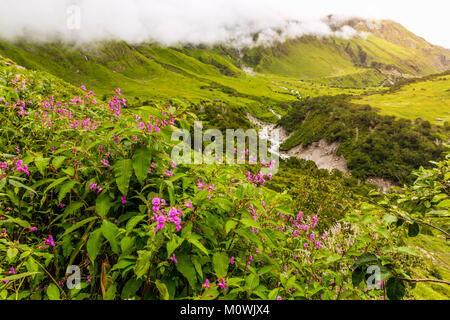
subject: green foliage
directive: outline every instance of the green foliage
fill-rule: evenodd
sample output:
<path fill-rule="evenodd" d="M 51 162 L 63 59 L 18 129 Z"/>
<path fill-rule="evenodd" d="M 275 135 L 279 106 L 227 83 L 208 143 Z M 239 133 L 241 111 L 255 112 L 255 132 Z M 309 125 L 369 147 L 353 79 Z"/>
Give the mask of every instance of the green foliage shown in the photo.
<path fill-rule="evenodd" d="M 444 130 L 419 121 L 415 123 L 402 119 L 397 120 L 393 117 L 380 115 L 368 106 L 358 106 L 348 102 L 348 96 L 343 95 L 334 97 L 323 97 L 308 99 L 294 103 L 289 114 L 282 118 L 279 122 L 287 131 L 295 133 L 281 146 L 281 150 L 288 150 L 300 144 L 305 147 L 324 138 L 329 142 L 341 142 L 337 153 L 347 158 L 348 166 L 354 177 L 365 180 L 371 177 L 378 177 L 401 183 L 412 181 L 411 171 L 421 166 L 427 166 L 429 161 L 440 158 L 445 150 L 444 146 L 436 144 L 436 140 L 440 140 L 439 134 Z"/>
<path fill-rule="evenodd" d="M 383 289 L 365 290 L 362 272 L 367 265 L 376 262 L 382 271 L 389 298 L 398 299 L 408 292 L 407 279 L 409 270 L 400 263 L 404 257 L 414 255 L 414 251 L 402 242 L 409 224 L 414 223 L 416 213 L 406 211 L 408 202 L 417 200 L 406 192 L 391 195 L 390 202 L 380 198 L 380 205 L 357 203 L 357 196 L 347 202 L 344 215 L 337 212 L 336 204 L 347 194 L 354 181 L 343 179 L 335 172 L 314 186 L 310 201 L 300 201 L 300 192 L 309 193 L 307 178 L 293 193 L 275 191 L 280 180 L 266 187 L 247 178 L 260 172 L 263 164 L 247 166 L 174 164 L 169 155 L 175 143 L 169 139 L 176 127 L 189 128 L 196 117 L 179 106 L 143 108 L 136 113 L 123 108 L 126 102 L 118 91 L 104 101 L 96 100 L 93 92 L 75 89 L 62 82 L 51 84 L 53 97 L 46 97 L 46 75 L 34 75 L 26 70 L 18 74 L 9 74 L 0 80 L 0 123 L 3 128 L 0 132 L 0 226 L 0 296 L 5 299 L 38 299 L 63 300 L 103 299 L 278 299 L 376 299 L 386 295 Z M 439 170 L 425 173 L 418 183 L 425 183 L 426 197 L 432 197 L 430 206 L 422 199 L 425 207 L 447 215 L 448 162 L 438 164 Z M 70 291 L 65 284 L 67 268 L 71 265 L 79 265 L 82 276 L 80 289 Z M 317 207 L 320 194 L 335 192 L 337 197 L 325 202 L 324 209 L 329 210 L 322 227 L 322 213 Z M 295 170 L 310 170 L 302 162 L 287 164 Z M 427 187 L 434 182 L 445 183 L 441 189 Z M 391 204 L 403 196 L 404 207 Z M 398 215 L 408 223 L 397 226 Z M 302 205 L 308 206 L 308 212 L 297 212 Z M 311 172 L 320 177 L 322 172 L 310 167 Z M 328 189 L 327 182 L 334 182 L 333 189 Z M 352 268 L 355 264 L 358 271 L 355 276 Z"/>

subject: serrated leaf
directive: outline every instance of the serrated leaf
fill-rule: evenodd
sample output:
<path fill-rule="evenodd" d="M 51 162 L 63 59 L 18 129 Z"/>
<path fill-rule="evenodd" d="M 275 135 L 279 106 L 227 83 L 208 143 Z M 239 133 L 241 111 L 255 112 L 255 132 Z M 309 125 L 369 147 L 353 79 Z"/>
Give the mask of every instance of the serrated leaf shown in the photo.
<path fill-rule="evenodd" d="M 61 186 L 58 197 L 58 202 L 60 202 L 60 204 L 65 197 L 78 182 L 74 180 L 69 181 Z"/>
<path fill-rule="evenodd" d="M 63 238 L 66 235 L 76 230 L 86 224 L 94 220 L 99 219 L 96 217 L 90 217 L 78 222 L 69 228 L 60 236 L 59 235 L 59 239 Z"/>
<path fill-rule="evenodd" d="M 158 290 L 161 295 L 162 300 L 169 300 L 170 296 L 166 285 L 160 281 L 158 280 L 156 280 L 155 283 Z"/>
<path fill-rule="evenodd" d="M 92 263 L 95 263 L 95 261 L 99 253 L 100 253 L 103 241 L 103 235 L 101 229 L 97 229 L 91 233 L 87 242 L 86 246 L 89 257 Z"/>
<path fill-rule="evenodd" d="M 101 228 L 103 235 L 109 242 L 111 246 L 112 251 L 117 254 L 121 253 L 120 252 L 120 250 L 119 243 L 117 237 L 119 233 L 118 227 L 113 223 L 108 221 L 104 220 L 102 224 Z"/>
<path fill-rule="evenodd" d="M 50 158 L 38 158 L 34 160 L 34 162 L 35 164 L 42 176 L 44 176 L 45 172 L 45 169 L 49 167 L 48 166 L 50 162 Z"/>
<path fill-rule="evenodd" d="M 132 164 L 132 160 L 130 159 L 121 159 L 116 162 L 114 166 L 113 171 L 117 186 L 121 193 L 125 196 L 127 195 L 129 187 L 130 181 L 133 171 Z"/>
<path fill-rule="evenodd" d="M 27 273 L 14 274 L 10 276 L 5 277 L 0 279 L 0 281 L 12 281 L 24 278 L 24 277 L 31 276 L 36 274 L 40 274 L 42 272 L 25 272 Z"/>
<path fill-rule="evenodd" d="M 109 197 L 107 193 L 106 192 L 102 192 L 97 198 L 96 203 L 96 211 L 99 216 L 104 219 L 109 211 L 112 205 Z"/>
<path fill-rule="evenodd" d="M 47 289 L 46 293 L 50 301 L 51 300 L 60 300 L 60 292 L 58 287 L 53 283 L 51 283 L 47 288 Z"/>
<path fill-rule="evenodd" d="M 9 179 L 8 178 L 9 184 L 10 184 L 15 187 L 19 188 L 23 188 L 34 193 L 36 192 L 36 191 L 29 187 L 15 180 Z"/>
<path fill-rule="evenodd" d="M 177 256 L 178 263 L 176 263 L 176 268 L 188 281 L 191 287 L 195 287 L 197 280 L 196 274 L 195 272 L 195 268 L 189 256 L 190 255 L 183 254 L 179 254 L 178 258 Z"/>
<path fill-rule="evenodd" d="M 230 261 L 228 257 L 225 253 L 219 252 L 215 252 L 213 255 L 212 261 L 214 270 L 218 278 L 224 278 L 226 277 Z"/>
<path fill-rule="evenodd" d="M 246 286 L 252 290 L 254 290 L 257 286 L 258 288 L 259 283 L 259 279 L 258 275 L 252 274 L 251 274 L 247 276 L 246 281 Z"/>
<path fill-rule="evenodd" d="M 66 158 L 67 157 L 61 156 L 57 156 L 59 157 L 55 157 L 52 162 L 52 166 L 57 170 L 61 167 L 64 162 Z"/>
<path fill-rule="evenodd" d="M 196 239 L 192 238 L 188 238 L 188 241 L 194 245 L 202 251 L 205 255 L 209 255 L 209 251 L 205 248 L 201 242 Z"/>
<path fill-rule="evenodd" d="M 149 172 L 149 170 L 151 163 L 151 152 L 149 149 L 141 147 L 137 149 L 132 159 L 133 168 L 136 176 L 138 180 L 142 185 Z"/>

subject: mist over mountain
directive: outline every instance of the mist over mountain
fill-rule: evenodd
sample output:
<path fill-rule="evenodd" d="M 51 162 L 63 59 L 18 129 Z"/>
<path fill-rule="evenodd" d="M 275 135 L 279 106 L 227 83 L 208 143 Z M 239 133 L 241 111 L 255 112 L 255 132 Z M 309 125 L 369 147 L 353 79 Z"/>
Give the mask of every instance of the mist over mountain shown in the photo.
<path fill-rule="evenodd" d="M 351 27 L 345 24 L 337 29 L 332 27 L 344 17 L 334 18 L 332 22 L 320 16 L 312 15 L 298 9 L 290 9 L 288 3 L 276 4 L 272 1 L 245 1 L 229 0 L 210 1 L 194 0 L 183 2 L 171 0 L 167 1 L 115 0 L 80 1 L 66 0 L 61 1 L 45 0 L 32 2 L 24 0 L 2 0 L 2 9 L 0 13 L 0 37 L 10 40 L 22 38 L 44 41 L 60 40 L 80 42 L 88 42 L 106 40 L 122 40 L 132 43 L 147 41 L 153 41 L 166 45 L 174 45 L 182 43 L 214 45 L 226 43 L 234 47 L 246 47 L 254 45 L 269 45 L 305 35 L 332 36 L 342 37 L 347 39 L 359 33 Z"/>

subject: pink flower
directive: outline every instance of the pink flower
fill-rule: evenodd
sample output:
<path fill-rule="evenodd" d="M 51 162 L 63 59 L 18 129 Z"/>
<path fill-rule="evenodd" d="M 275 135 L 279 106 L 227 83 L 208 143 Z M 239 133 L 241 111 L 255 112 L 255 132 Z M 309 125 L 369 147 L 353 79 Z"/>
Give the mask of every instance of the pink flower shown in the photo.
<path fill-rule="evenodd" d="M 47 245 L 51 245 L 49 246 L 55 247 L 55 245 L 52 235 L 49 235 L 47 240 L 46 238 L 44 243 Z"/>
<path fill-rule="evenodd" d="M 175 263 L 179 263 L 178 262 L 176 258 L 174 253 L 170 259 Z"/>
<path fill-rule="evenodd" d="M 121 199 L 122 204 L 126 204 L 127 203 L 126 198 L 127 197 L 122 196 Z"/>
<path fill-rule="evenodd" d="M 166 170 L 165 174 L 170 177 L 173 177 L 173 172 L 169 170 Z"/>
<path fill-rule="evenodd" d="M 12 274 L 16 274 L 16 270 L 15 272 L 14 267 L 11 267 L 11 270 L 7 273 Z"/>
<path fill-rule="evenodd" d="M 206 279 L 204 284 L 203 287 L 204 288 L 210 288 L 210 284 L 208 279 Z"/>
<path fill-rule="evenodd" d="M 190 199 L 188 199 L 188 203 L 185 204 L 185 207 L 190 209 L 193 210 L 192 205 L 192 203 Z"/>
<path fill-rule="evenodd" d="M 220 287 L 225 291 L 226 291 L 226 286 L 225 279 L 222 279 L 222 282 L 219 282 L 218 285 Z"/>
<path fill-rule="evenodd" d="M 101 161 L 102 164 L 107 167 L 110 167 L 109 161 L 103 158 Z"/>
<path fill-rule="evenodd" d="M 232 266 L 235 262 L 234 259 L 236 258 L 232 257 L 231 256 L 230 262 Z"/>
<path fill-rule="evenodd" d="M 281 296 L 277 296 L 277 300 L 282 300 Z"/>

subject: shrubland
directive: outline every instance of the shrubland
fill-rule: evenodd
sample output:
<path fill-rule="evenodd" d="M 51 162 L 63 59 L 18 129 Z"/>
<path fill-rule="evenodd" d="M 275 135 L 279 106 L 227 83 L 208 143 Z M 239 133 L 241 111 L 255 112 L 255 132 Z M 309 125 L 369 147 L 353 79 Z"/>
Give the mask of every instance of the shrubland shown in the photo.
<path fill-rule="evenodd" d="M 0 146 L 0 228 L 0 299 L 106 299 L 400 299 L 412 296 L 413 283 L 417 282 L 407 262 L 418 253 L 404 243 L 406 238 L 417 236 L 425 226 L 446 235 L 445 226 L 435 226 L 436 214 L 441 218 L 448 215 L 449 159 L 434 164 L 434 169 L 420 169 L 415 184 L 389 196 L 371 192 L 372 198 L 350 200 L 344 215 L 334 212 L 333 205 L 339 201 L 338 196 L 327 204 L 330 213 L 322 218 L 321 209 L 316 207 L 318 199 L 312 192 L 331 192 L 306 183 L 295 186 L 293 194 L 315 197 L 314 202 L 294 200 L 292 193 L 276 186 L 276 178 L 261 174 L 261 168 L 272 164 L 262 163 L 244 166 L 175 164 L 169 156 L 174 145 L 170 134 L 177 128 L 189 128 L 197 116 L 181 105 L 158 106 L 128 109 L 126 99 L 118 88 L 101 99 L 84 86 L 79 89 L 45 74 L 36 73 L 3 64 L 0 76 Z M 73 265 L 79 266 L 82 278 L 80 288 L 69 290 L 67 268 Z M 378 267 L 381 282 L 377 288 L 367 288 L 368 266 Z M 348 191 L 347 182 L 338 182 L 338 195 Z M 419 279 L 426 283 L 434 279 Z"/>

